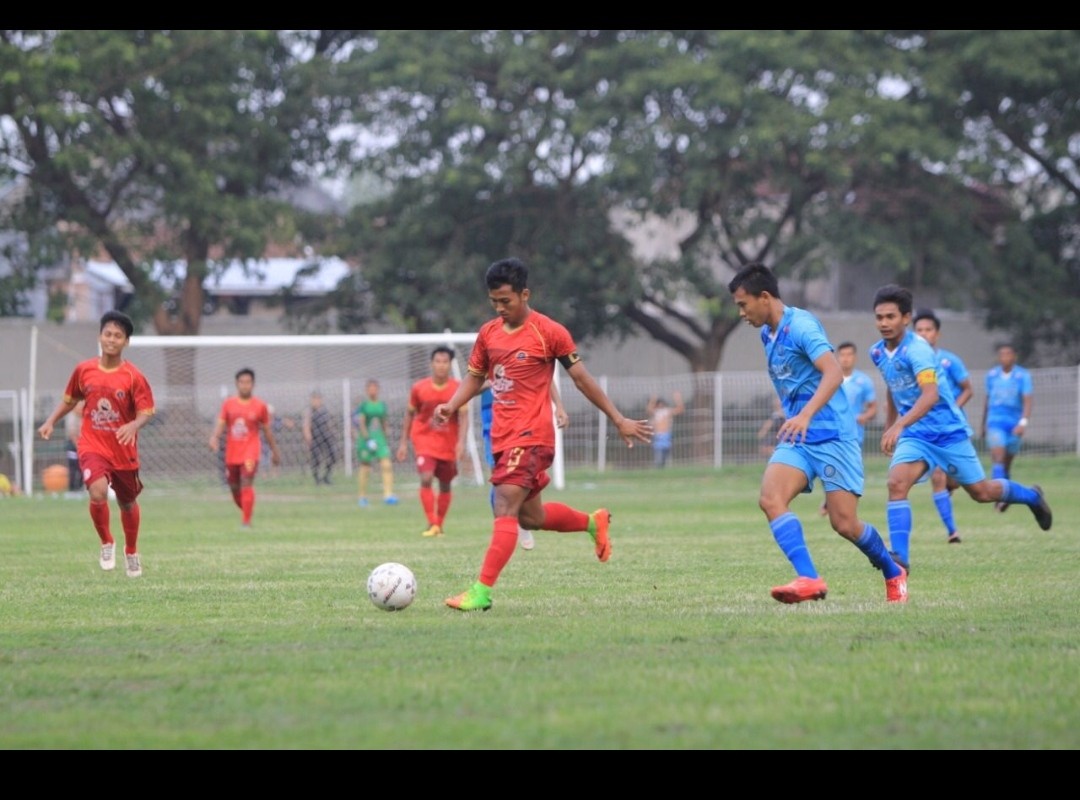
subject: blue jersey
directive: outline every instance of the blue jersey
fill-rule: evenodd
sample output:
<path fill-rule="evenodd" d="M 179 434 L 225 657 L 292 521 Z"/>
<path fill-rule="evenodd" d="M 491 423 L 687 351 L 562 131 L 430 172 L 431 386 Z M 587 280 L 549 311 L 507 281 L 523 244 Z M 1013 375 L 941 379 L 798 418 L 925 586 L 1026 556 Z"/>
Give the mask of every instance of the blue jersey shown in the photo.
<path fill-rule="evenodd" d="M 1009 373 L 1004 372 L 1000 366 L 995 367 L 988 372 L 985 379 L 987 402 L 986 424 L 988 428 L 998 428 L 1010 430 L 1015 427 L 1023 416 L 1023 402 L 1025 397 L 1033 394 L 1033 385 L 1030 373 L 1024 368 L 1015 364 Z"/>
<path fill-rule="evenodd" d="M 787 306 L 776 332 L 767 325 L 762 327 L 761 338 L 765 351 L 769 375 L 780 399 L 786 419 L 794 417 L 805 407 L 820 385 L 822 374 L 813 363 L 818 357 L 834 351 L 819 320 L 807 310 Z M 808 426 L 804 443 L 809 444 L 840 440 L 857 440 L 856 425 L 844 391 L 836 391 L 825 405 L 815 415 Z"/>
<path fill-rule="evenodd" d="M 867 405 L 876 401 L 876 392 L 873 381 L 865 372 L 855 369 L 850 376 L 845 376 L 842 383 L 841 388 L 847 397 L 852 413 L 857 417 L 864 411 Z M 865 431 L 864 426 L 856 421 L 857 432 L 859 443 L 863 442 Z"/>
<path fill-rule="evenodd" d="M 970 378 L 965 364 L 960 357 L 950 351 L 942 349 L 936 350 L 942 373 L 947 381 L 955 399 L 958 400 L 963 390 L 962 383 Z M 957 406 L 966 419 L 966 412 L 962 406 Z M 969 437 L 975 434 L 968 425 Z"/>
<path fill-rule="evenodd" d="M 961 410 L 956 406 L 954 396 L 936 353 L 926 340 L 909 330 L 893 352 L 888 351 L 884 340 L 880 340 L 869 349 L 870 358 L 880 371 L 899 416 L 908 413 L 922 395 L 916 376 L 929 369 L 935 372 L 939 398 L 929 412 L 901 433 L 900 438 L 914 437 L 927 442 L 944 445 L 970 438 L 967 423 Z"/>
<path fill-rule="evenodd" d="M 955 353 L 939 348 L 936 352 L 943 372 L 955 399 L 959 397 L 963 390 L 961 384 L 969 378 L 969 373 L 964 363 Z"/>
<path fill-rule="evenodd" d="M 491 388 L 487 387 L 482 391 L 481 396 L 480 414 L 482 433 L 482 437 L 484 442 L 485 458 L 489 466 L 494 466 L 494 457 L 492 452 L 491 431 L 493 416 L 493 394 Z"/>

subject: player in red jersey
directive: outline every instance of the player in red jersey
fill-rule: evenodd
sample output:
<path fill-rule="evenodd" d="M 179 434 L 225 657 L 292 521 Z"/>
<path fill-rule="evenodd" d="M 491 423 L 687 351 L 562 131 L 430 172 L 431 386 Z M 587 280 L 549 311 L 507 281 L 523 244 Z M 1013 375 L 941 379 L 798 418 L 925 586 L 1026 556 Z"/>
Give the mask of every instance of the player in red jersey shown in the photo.
<path fill-rule="evenodd" d="M 242 511 L 242 527 L 250 528 L 255 502 L 254 480 L 257 472 L 261 451 L 260 430 L 271 450 L 273 466 L 281 465 L 280 453 L 270 423 L 270 412 L 266 402 L 253 395 L 255 376 L 253 369 L 243 367 L 235 375 L 237 394 L 224 400 L 214 430 L 209 439 L 209 446 L 212 452 L 218 452 L 222 435 L 227 432 L 225 455 L 226 477 L 234 502 Z"/>
<path fill-rule="evenodd" d="M 494 262 L 485 273 L 489 299 L 498 316 L 481 327 L 469 358 L 467 373 L 453 397 L 435 409 L 435 418 L 445 422 L 482 389 L 489 378 L 493 395 L 492 446 L 495 463 L 490 480 L 495 488 L 493 533 L 478 579 L 468 590 L 445 601 L 448 606 L 462 611 L 487 610 L 492 606 L 491 590 L 513 553 L 518 540 L 518 523 L 527 529 L 590 533 L 598 560 L 606 563 L 612 550 L 609 534 L 610 512 L 603 508 L 589 514 L 557 502 L 544 503 L 540 494 L 550 481 L 547 470 L 554 458 L 555 430 L 550 391 L 556 361 L 562 364 L 580 392 L 613 422 L 625 443 L 632 448 L 635 441 L 650 442 L 652 429 L 648 420 L 632 420 L 622 415 L 581 361 L 571 334 L 562 324 L 529 307 L 528 268 L 515 257 Z"/>
<path fill-rule="evenodd" d="M 396 455 L 398 461 L 404 461 L 408 451 L 408 441 L 412 441 L 417 471 L 421 481 L 419 497 L 429 525 L 421 534 L 426 537 L 442 536 L 444 532 L 442 526 L 452 500 L 452 481 L 458 471 L 458 462 L 463 455 L 468 427 L 467 407 L 463 406 L 446 422 L 441 423 L 433 418 L 435 408 L 451 399 L 461 383 L 450 375 L 455 351 L 447 346 L 438 346 L 431 353 L 431 375 L 414 383 L 411 388 L 408 405 L 404 415 L 401 440 Z M 439 493 L 436 499 L 433 488 L 435 478 L 439 480 Z"/>
<path fill-rule="evenodd" d="M 61 401 L 37 431 L 44 440 L 50 439 L 55 424 L 84 400 L 85 404 L 77 446 L 78 461 L 89 496 L 89 513 L 101 543 L 99 563 L 103 571 L 115 568 L 115 541 L 111 532 L 108 493 L 111 486 L 118 502 L 125 541 L 126 575 L 133 578 L 142 576 L 141 558 L 137 548 L 140 525 L 140 508 L 136 500 L 143 487 L 139 475 L 138 433 L 154 416 L 155 406 L 152 390 L 145 376 L 121 356 L 134 330 L 132 319 L 118 311 L 108 311 L 101 317 L 99 331 L 100 356 L 80 362 L 73 371 Z"/>

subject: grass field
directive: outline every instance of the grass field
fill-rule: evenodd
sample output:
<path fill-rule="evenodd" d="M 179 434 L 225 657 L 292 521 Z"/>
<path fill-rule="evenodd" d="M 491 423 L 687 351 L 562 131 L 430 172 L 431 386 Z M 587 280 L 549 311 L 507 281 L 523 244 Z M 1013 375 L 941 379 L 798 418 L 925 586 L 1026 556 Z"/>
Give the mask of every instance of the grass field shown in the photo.
<path fill-rule="evenodd" d="M 1022 505 L 1002 515 L 959 494 L 954 499 L 964 544 L 947 545 L 926 484 L 915 488 L 910 603 L 886 605 L 882 577 L 816 513 L 820 493 L 795 501 L 817 566 L 831 588 L 827 600 L 786 607 L 770 599 L 769 588 L 794 577 L 755 504 L 761 467 L 568 474 L 568 489 L 545 496 L 587 510 L 612 508 L 614 556 L 599 564 L 587 535 L 538 532 L 536 550 L 516 552 L 495 589 L 493 610 L 463 615 L 442 603 L 474 581 L 491 532 L 487 488 L 459 485 L 442 540 L 426 540 L 414 482 L 400 485 L 401 506 L 357 509 L 351 482 L 319 488 L 260 477 L 254 530 L 240 531 L 239 514 L 222 488 L 202 486 L 186 492 L 156 487 L 151 474 L 143 498 L 142 579 L 101 571 L 84 498 L 0 499 L 0 749 L 1075 749 L 1080 747 L 1080 535 L 1080 460 L 1020 457 L 1014 478 L 1043 485 L 1055 515 L 1054 529 L 1044 534 Z M 369 604 L 364 587 L 369 569 L 390 559 L 408 564 L 418 577 L 418 599 L 404 612 L 386 613 Z M 862 515 L 885 533 L 884 460 L 870 463 Z"/>

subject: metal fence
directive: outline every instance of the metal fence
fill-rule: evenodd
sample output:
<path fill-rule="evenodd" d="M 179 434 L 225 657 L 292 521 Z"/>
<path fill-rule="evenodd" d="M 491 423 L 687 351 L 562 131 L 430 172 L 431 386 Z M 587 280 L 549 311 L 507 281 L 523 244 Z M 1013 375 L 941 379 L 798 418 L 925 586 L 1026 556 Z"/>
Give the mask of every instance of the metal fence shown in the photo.
<path fill-rule="evenodd" d="M 758 433 L 773 409 L 774 393 L 765 371 L 725 372 L 658 377 L 605 375 L 592 370 L 623 414 L 644 419 L 650 395 L 662 396 L 671 406 L 676 389 L 683 395 L 686 411 L 674 419 L 671 465 L 717 468 L 765 459 Z M 199 386 L 198 393 L 206 396 L 196 412 L 163 414 L 139 434 L 144 480 L 160 487 L 172 482 L 220 482 L 220 463 L 206 445 L 221 398 L 233 391 L 232 384 Z M 299 421 L 313 388 L 318 388 L 337 423 L 339 442 L 336 475 L 352 475 L 354 466 L 349 418 L 363 390 L 363 379 L 334 377 L 318 381 L 260 378 L 255 392 L 275 408 L 275 429 L 284 462 L 274 473 L 304 477 L 309 467 Z M 561 468 L 606 470 L 653 469 L 653 453 L 646 444 L 627 449 L 612 425 L 561 375 L 560 386 L 571 422 L 561 435 Z M 1080 454 L 1080 367 L 1032 369 L 1035 392 L 1034 408 L 1024 443 L 1023 455 Z M 0 472 L 25 487 L 26 479 L 20 467 L 26 424 L 34 431 L 56 404 L 62 387 L 49 387 L 30 402 L 25 390 L 0 390 Z M 418 364 L 406 374 L 382 380 L 382 397 L 391 408 L 390 442 L 395 446 L 413 375 L 426 374 L 426 350 L 421 347 Z M 30 491 L 42 492 L 41 474 L 47 466 L 68 463 L 60 430 L 49 443 L 34 437 Z M 883 458 L 878 445 L 884 422 L 884 386 L 874 374 L 881 412 L 867 428 L 864 451 L 867 458 Z M 966 410 L 977 434 L 983 408 L 985 371 L 971 372 L 974 394 Z M 462 467 L 462 479 L 482 482 L 487 477 L 475 453 L 483 451 L 475 441 L 472 455 Z M 165 410 L 177 404 L 165 384 L 154 385 L 158 407 Z M 472 432 L 479 436 L 478 401 L 474 400 Z M 411 462 L 395 466 L 404 477 L 415 475 Z M 975 440 L 982 454 L 986 455 L 982 439 Z"/>

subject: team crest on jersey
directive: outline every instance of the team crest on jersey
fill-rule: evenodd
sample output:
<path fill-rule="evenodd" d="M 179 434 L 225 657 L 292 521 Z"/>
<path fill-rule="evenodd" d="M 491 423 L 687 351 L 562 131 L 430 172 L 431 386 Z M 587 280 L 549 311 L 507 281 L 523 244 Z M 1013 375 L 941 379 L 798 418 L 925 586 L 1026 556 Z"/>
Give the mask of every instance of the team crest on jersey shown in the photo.
<path fill-rule="evenodd" d="M 519 351 L 516 355 L 515 357 L 518 361 L 522 361 L 526 359 L 527 358 L 527 354 L 523 351 Z"/>
<path fill-rule="evenodd" d="M 126 397 L 126 392 L 122 389 L 118 390 L 117 389 L 116 395 L 117 399 L 122 400 Z"/>

